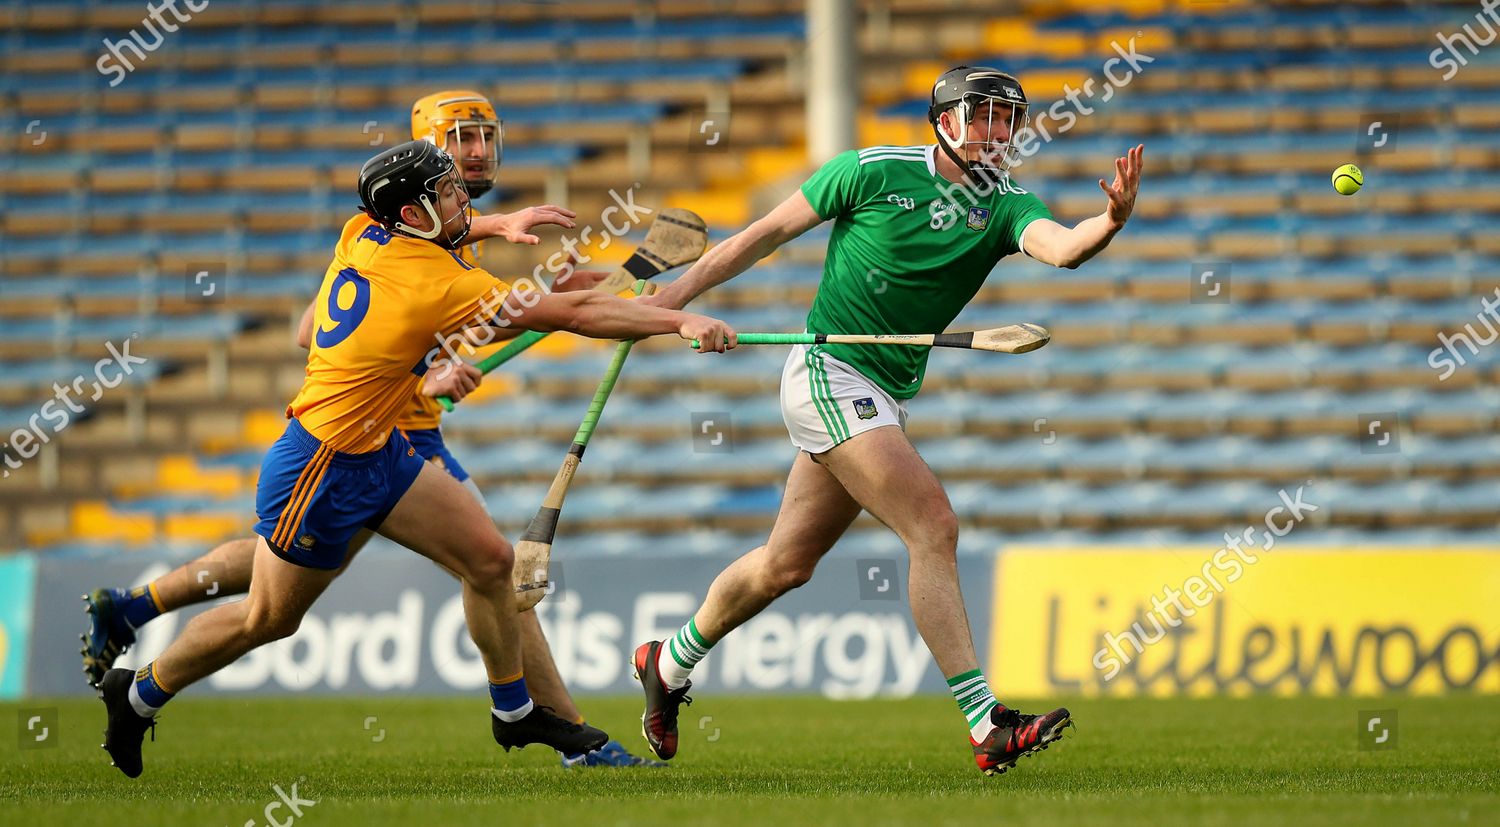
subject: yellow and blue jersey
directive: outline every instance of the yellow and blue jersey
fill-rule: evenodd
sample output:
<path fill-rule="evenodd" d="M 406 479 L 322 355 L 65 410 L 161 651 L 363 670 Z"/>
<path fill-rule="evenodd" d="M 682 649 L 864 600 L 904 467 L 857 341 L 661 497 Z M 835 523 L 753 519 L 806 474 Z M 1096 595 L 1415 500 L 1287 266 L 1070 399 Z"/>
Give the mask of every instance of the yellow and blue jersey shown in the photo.
<path fill-rule="evenodd" d="M 255 530 L 278 556 L 298 565 L 331 570 L 341 565 L 352 537 L 363 528 L 377 529 L 420 474 L 426 457 L 441 455 L 430 438 L 438 432 L 412 431 L 425 446 L 422 456 L 396 424 L 416 392 L 429 363 L 447 338 L 476 323 L 483 324 L 499 312 L 510 287 L 456 253 L 423 240 L 393 234 L 362 214 L 346 223 L 315 303 L 314 326 L 304 384 L 287 409 L 291 422 L 264 458 L 257 485 Z"/>
<path fill-rule="evenodd" d="M 401 413 L 397 420 L 397 427 L 410 436 L 417 432 L 438 429 L 443 411 L 435 398 L 421 394 L 420 387 L 412 396 L 410 403 Z M 475 267 L 480 266 L 483 241 L 466 244 L 454 251 L 467 263 Z M 471 219 L 482 215 L 470 206 Z M 418 446 L 419 453 L 423 446 Z"/>
<path fill-rule="evenodd" d="M 347 221 L 315 302 L 315 320 L 304 385 L 287 409 L 322 444 L 340 452 L 361 453 L 379 449 L 403 415 L 408 416 L 430 356 L 443 340 L 475 322 L 486 310 L 497 312 L 510 287 L 456 252 L 423 240 L 392 234 L 364 214 Z"/>

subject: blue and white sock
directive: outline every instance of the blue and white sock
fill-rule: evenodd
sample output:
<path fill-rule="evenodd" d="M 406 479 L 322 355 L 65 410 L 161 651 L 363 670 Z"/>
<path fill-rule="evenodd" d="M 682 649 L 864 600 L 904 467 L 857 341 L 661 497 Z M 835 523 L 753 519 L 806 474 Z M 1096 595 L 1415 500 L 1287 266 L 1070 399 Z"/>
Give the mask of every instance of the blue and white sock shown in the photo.
<path fill-rule="evenodd" d="M 143 717 L 154 718 L 160 710 L 175 694 L 162 686 L 156 675 L 153 661 L 138 671 L 129 691 L 129 700 L 134 710 Z"/>
<path fill-rule="evenodd" d="M 110 589 L 111 597 L 119 611 L 119 615 L 133 630 L 138 629 L 146 623 L 162 614 L 163 609 L 154 582 L 130 590 Z"/>
<path fill-rule="evenodd" d="M 534 704 L 529 695 L 522 672 L 499 681 L 491 680 L 488 685 L 492 701 L 492 713 L 503 722 L 513 722 L 521 720 L 533 710 Z"/>

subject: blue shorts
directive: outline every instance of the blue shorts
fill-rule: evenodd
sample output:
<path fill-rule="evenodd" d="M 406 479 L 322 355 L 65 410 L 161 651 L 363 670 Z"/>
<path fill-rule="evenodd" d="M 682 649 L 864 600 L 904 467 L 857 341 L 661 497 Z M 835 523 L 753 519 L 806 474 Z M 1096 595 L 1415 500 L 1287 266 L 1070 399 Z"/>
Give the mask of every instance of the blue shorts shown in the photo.
<path fill-rule="evenodd" d="M 318 569 L 337 569 L 343 564 L 350 539 L 363 528 L 377 529 L 420 473 L 424 461 L 401 433 L 394 430 L 381 450 L 353 455 L 328 449 L 294 418 L 263 460 L 257 488 L 257 534 L 265 539 L 275 554 L 293 564 Z"/>
<path fill-rule="evenodd" d="M 445 470 L 459 482 L 465 482 L 470 476 L 448 449 L 439 428 L 414 430 L 403 430 L 402 433 L 416 450 L 419 456 Z"/>

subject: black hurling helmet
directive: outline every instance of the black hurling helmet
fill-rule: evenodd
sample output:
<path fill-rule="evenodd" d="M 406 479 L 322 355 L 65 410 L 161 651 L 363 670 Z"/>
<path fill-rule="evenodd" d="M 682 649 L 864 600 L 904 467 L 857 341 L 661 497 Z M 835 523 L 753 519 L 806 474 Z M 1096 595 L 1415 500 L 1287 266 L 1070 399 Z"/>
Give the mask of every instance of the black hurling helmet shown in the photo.
<path fill-rule="evenodd" d="M 445 226 L 436 208 L 443 179 L 450 179 L 459 192 L 465 191 L 463 178 L 450 154 L 426 140 L 414 140 L 384 151 L 368 160 L 360 170 L 358 186 L 363 211 L 388 229 L 456 248 L 469 231 L 471 216 L 467 208 L 448 220 L 463 222 L 463 228 L 444 242 L 437 241 Z M 421 204 L 432 219 L 432 230 L 421 231 L 403 222 L 400 215 L 402 207 L 415 202 Z"/>
<path fill-rule="evenodd" d="M 960 66 L 946 72 L 935 82 L 931 95 L 928 118 L 938 139 L 938 145 L 959 167 L 981 179 L 1004 178 L 1020 160 L 1015 138 L 1029 123 L 1029 102 L 1018 80 L 1013 76 L 992 68 Z M 983 133 L 988 136 L 997 109 L 1002 105 L 1010 107 L 1008 139 L 1004 142 L 968 141 L 968 131 L 981 107 L 988 102 Z M 941 113 L 953 111 L 958 127 L 958 135 L 949 135 L 938 125 Z"/>

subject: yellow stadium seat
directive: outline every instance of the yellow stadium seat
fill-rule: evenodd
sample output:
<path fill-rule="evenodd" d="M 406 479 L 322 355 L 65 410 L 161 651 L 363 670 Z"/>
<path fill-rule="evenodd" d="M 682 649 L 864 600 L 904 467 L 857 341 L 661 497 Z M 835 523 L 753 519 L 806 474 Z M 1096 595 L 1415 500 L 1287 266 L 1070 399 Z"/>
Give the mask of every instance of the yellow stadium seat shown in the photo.
<path fill-rule="evenodd" d="M 1027 72 L 1022 80 L 1028 97 L 1034 101 L 1050 100 L 1064 97 L 1068 86 L 1082 90 L 1087 80 L 1091 77 L 1088 71 L 1080 69 L 1046 69 Z"/>
<path fill-rule="evenodd" d="M 1034 25 L 1026 18 L 999 18 L 988 22 L 984 26 L 982 41 L 986 49 L 995 53 L 1025 55 L 1043 53 L 1037 46 L 1038 39 Z"/>
<path fill-rule="evenodd" d="M 907 65 L 903 79 L 903 86 L 907 95 L 913 97 L 926 97 L 930 94 L 935 78 L 952 67 L 948 62 L 928 61 L 913 61 Z"/>
<path fill-rule="evenodd" d="M 166 455 L 158 461 L 155 474 L 130 481 L 115 487 L 116 493 L 125 496 L 159 493 L 180 493 L 226 495 L 238 493 L 246 489 L 246 482 L 234 468 L 204 469 L 191 454 Z"/>
<path fill-rule="evenodd" d="M 1147 56 L 1153 56 L 1172 47 L 1174 42 L 1171 30 L 1160 27 L 1123 26 L 1115 29 L 1107 29 L 1096 34 L 1092 47 L 1099 55 L 1112 56 L 1116 53 L 1111 44 L 1117 43 L 1125 49 L 1133 38 L 1136 42 L 1135 49 L 1140 53 Z"/>
<path fill-rule="evenodd" d="M 145 543 L 155 538 L 156 528 L 152 520 L 114 511 L 107 503 L 100 501 L 87 501 L 75 504 L 71 516 L 71 532 L 74 538 L 85 541 L 99 541 Z"/>
<path fill-rule="evenodd" d="M 858 130 L 858 143 L 862 146 L 875 146 L 886 145 L 905 146 L 930 143 L 934 138 L 929 124 L 924 120 L 905 118 L 885 118 L 877 116 L 863 116 L 859 119 Z"/>
<path fill-rule="evenodd" d="M 283 411 L 259 410 L 246 413 L 242 423 L 242 437 L 244 442 L 251 444 L 269 445 L 279 437 L 286 427 L 286 419 Z"/>
<path fill-rule="evenodd" d="M 157 482 L 159 489 L 165 492 L 191 492 L 218 495 L 230 495 L 244 490 L 245 482 L 238 471 L 231 467 L 212 469 L 203 468 L 191 455 L 164 457 L 158 464 Z"/>
<path fill-rule="evenodd" d="M 709 226 L 738 227 L 747 223 L 750 219 L 749 192 L 745 187 L 731 189 L 714 189 L 698 191 L 673 191 L 664 200 L 665 206 L 690 209 L 699 214 Z"/>
<path fill-rule="evenodd" d="M 997 34 L 987 28 L 985 34 L 985 43 L 988 49 L 1005 54 L 1021 52 L 1062 59 L 1082 57 L 1088 53 L 1088 40 L 1082 33 L 1068 32 L 1048 32 L 1040 36 L 1033 30 L 1027 34 L 1028 40 L 1020 42 L 1001 38 L 1010 33 L 1003 26 Z"/>
<path fill-rule="evenodd" d="M 746 171 L 750 181 L 771 181 L 800 172 L 807 166 L 806 148 L 803 143 L 797 142 L 783 147 L 766 147 L 752 148 L 747 154 L 745 159 Z"/>
<path fill-rule="evenodd" d="M 468 399 L 478 401 L 489 399 L 495 399 L 515 394 L 520 389 L 520 384 L 514 379 L 502 373 L 491 373 L 469 396 Z M 534 347 L 527 355 L 530 356 L 553 339 L 564 340 L 575 337 L 558 336 L 551 337 Z"/>
<path fill-rule="evenodd" d="M 162 528 L 165 538 L 170 541 L 208 545 L 218 543 L 239 536 L 249 536 L 253 517 L 249 514 L 230 514 L 197 513 L 199 514 L 171 515 L 164 519 Z"/>

